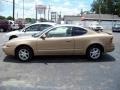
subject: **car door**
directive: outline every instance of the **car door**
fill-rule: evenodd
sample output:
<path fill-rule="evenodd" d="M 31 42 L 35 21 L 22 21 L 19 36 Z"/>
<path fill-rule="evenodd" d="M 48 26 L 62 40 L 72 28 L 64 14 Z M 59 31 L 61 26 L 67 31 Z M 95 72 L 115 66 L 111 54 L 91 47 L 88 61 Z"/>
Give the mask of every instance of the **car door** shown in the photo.
<path fill-rule="evenodd" d="M 39 32 L 37 31 L 40 31 L 40 25 L 38 24 L 34 24 L 36 25 L 32 25 L 28 27 L 23 31 L 23 35 L 21 36 L 28 36 Z"/>
<path fill-rule="evenodd" d="M 23 34 L 28 35 L 32 35 L 37 33 L 49 27 L 51 27 L 51 25 L 45 24 L 37 24 L 33 25 L 25 29 L 25 33 Z"/>
<path fill-rule="evenodd" d="M 42 55 L 64 55 L 73 54 L 74 45 L 74 41 L 72 36 L 71 35 L 71 27 L 64 27 L 60 26 L 62 27 L 57 27 L 51 30 L 45 34 L 46 36 L 46 38 L 41 40 L 38 40 L 37 45 L 37 49 L 39 54 Z"/>
<path fill-rule="evenodd" d="M 72 30 L 72 35 L 75 41 L 75 46 L 74 53 L 80 55 L 81 55 L 85 54 L 86 50 L 86 48 L 88 41 L 87 43 L 88 39 L 88 38 L 86 34 L 87 32 L 88 31 L 80 27 L 73 27 Z"/>

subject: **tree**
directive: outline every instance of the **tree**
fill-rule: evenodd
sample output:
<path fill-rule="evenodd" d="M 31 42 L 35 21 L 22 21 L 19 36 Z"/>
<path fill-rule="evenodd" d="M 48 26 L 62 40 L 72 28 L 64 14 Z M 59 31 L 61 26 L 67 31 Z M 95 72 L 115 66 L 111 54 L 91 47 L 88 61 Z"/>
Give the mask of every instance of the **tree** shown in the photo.
<path fill-rule="evenodd" d="M 9 16 L 8 15 L 7 20 L 13 20 L 13 17 Z"/>
<path fill-rule="evenodd" d="M 40 18 L 40 22 L 46 22 L 47 20 L 43 18 Z"/>
<path fill-rule="evenodd" d="M 30 18 L 25 18 L 26 22 L 30 23 L 31 21 L 32 23 L 32 19 Z"/>
<path fill-rule="evenodd" d="M 100 13 L 105 14 L 115 14 L 120 15 L 120 0 L 94 0 L 91 6 L 92 6 L 91 11 L 96 13 L 96 14 Z"/>
<path fill-rule="evenodd" d="M 120 16 L 120 1 L 119 0 L 115 0 L 114 4 L 114 8 L 115 12 L 114 11 L 115 14 Z"/>
<path fill-rule="evenodd" d="M 0 16 L 1 21 L 2 20 L 7 19 L 3 16 Z"/>

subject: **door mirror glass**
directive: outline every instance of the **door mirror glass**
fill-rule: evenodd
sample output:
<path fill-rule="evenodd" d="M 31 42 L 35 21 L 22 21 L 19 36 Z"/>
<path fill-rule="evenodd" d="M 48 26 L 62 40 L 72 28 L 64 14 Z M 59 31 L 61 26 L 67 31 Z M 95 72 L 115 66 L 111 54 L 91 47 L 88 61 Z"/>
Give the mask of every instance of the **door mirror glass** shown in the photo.
<path fill-rule="evenodd" d="M 22 31 L 22 32 L 26 32 L 26 29 L 25 29 L 23 30 Z"/>

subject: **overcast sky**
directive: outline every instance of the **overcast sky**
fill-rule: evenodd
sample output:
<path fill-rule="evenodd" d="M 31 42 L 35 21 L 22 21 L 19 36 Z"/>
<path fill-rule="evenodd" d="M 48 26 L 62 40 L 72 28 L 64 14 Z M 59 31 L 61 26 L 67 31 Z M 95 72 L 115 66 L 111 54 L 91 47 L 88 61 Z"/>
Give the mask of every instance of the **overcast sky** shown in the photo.
<path fill-rule="evenodd" d="M 84 11 L 89 10 L 90 10 L 91 6 L 91 2 L 92 4 L 93 0 L 24 0 L 25 10 L 24 9 L 25 14 L 25 18 L 28 17 L 35 18 L 35 6 L 36 4 L 41 5 L 46 5 L 48 8 L 49 4 L 51 7 L 51 11 L 57 11 L 59 13 L 61 10 L 62 15 L 75 15 L 80 13 L 81 9 L 86 10 Z M 0 3 L 0 15 L 8 16 L 12 16 L 12 4 L 13 0 L 1 0 Z M 23 16 L 23 0 L 15 0 L 15 17 L 22 18 Z M 46 13 L 47 15 L 47 10 Z"/>

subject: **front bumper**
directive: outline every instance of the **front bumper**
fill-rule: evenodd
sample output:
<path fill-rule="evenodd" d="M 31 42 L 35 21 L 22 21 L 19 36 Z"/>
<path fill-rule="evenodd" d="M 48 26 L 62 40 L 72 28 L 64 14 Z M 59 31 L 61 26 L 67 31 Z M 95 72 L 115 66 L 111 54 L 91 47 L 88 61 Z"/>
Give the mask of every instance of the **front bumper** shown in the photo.
<path fill-rule="evenodd" d="M 3 46 L 3 48 L 2 48 L 5 54 L 8 55 L 13 55 L 14 57 L 15 53 L 15 52 L 13 48 L 11 47 Z"/>

